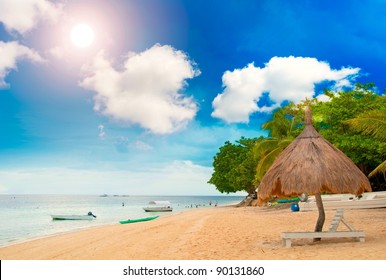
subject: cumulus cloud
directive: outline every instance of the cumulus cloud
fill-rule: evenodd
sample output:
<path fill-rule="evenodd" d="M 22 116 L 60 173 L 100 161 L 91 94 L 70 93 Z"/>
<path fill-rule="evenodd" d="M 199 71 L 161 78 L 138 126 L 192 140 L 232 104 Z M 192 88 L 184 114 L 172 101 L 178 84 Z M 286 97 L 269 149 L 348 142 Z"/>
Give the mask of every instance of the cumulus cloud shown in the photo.
<path fill-rule="evenodd" d="M 91 72 L 80 84 L 85 88 L 96 92 L 94 98 L 95 104 L 94 109 L 98 112 L 128 124 L 137 124 L 153 133 L 162 134 L 172 133 L 184 127 L 188 122 L 194 118 L 198 109 L 194 99 L 181 93 L 187 84 L 186 81 L 200 74 L 186 54 L 167 45 L 163 46 L 157 44 L 142 53 L 130 53 L 125 60 L 121 69 L 115 69 L 101 52 L 94 60 L 93 64 L 87 70 Z"/>
<path fill-rule="evenodd" d="M 38 53 L 31 49 L 16 42 L 4 42 L 0 41 L 0 88 L 4 88 L 10 86 L 5 82 L 5 78 L 10 71 L 17 68 L 17 63 L 19 60 L 26 59 L 30 60 L 34 62 L 43 62 L 43 60 Z"/>
<path fill-rule="evenodd" d="M 224 88 L 223 92 L 217 95 L 212 104 L 214 110 L 211 116 L 222 119 L 229 123 L 240 122 L 248 123 L 250 115 L 256 112 L 264 112 L 271 111 L 279 106 L 284 101 L 290 101 L 297 102 L 315 96 L 315 85 L 322 82 L 328 81 L 334 84 L 335 89 L 350 86 L 358 74 L 360 68 L 342 67 L 340 70 L 332 69 L 327 62 L 319 61 L 314 58 L 289 56 L 291 57 L 274 57 L 262 68 L 257 67 L 252 63 L 243 68 L 225 72 L 222 78 Z M 264 102 L 259 102 L 266 94 L 272 102 L 268 103 Z"/>
<path fill-rule="evenodd" d="M 45 0 L 0 0 L 0 20 L 5 26 L 9 31 L 16 31 L 22 34 L 34 28 L 41 19 L 55 20 L 61 12 L 61 4 L 53 3 L 49 1 Z"/>

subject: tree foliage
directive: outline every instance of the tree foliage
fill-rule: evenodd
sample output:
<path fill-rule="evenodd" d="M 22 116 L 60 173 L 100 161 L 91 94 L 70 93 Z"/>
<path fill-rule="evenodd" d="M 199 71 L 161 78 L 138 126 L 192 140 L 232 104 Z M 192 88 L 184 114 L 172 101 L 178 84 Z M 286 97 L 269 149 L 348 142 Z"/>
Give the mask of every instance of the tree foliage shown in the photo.
<path fill-rule="evenodd" d="M 278 109 L 274 112 L 272 118 L 262 125 L 262 128 L 269 131 L 269 137 L 261 141 L 257 142 L 254 148 L 254 154 L 258 162 L 256 169 L 255 180 L 256 188 L 266 172 L 278 156 L 300 133 L 302 129 L 304 120 L 304 112 L 301 105 L 296 105 L 291 103 L 286 106 Z"/>
<path fill-rule="evenodd" d="M 358 83 L 353 90 L 347 91 L 343 91 L 336 93 L 327 90 L 325 94 L 331 98 L 330 102 L 318 102 L 312 108 L 314 119 L 314 125 L 320 134 L 342 151 L 367 175 L 376 167 L 386 159 L 386 142 L 368 135 L 360 134 L 356 131 L 351 129 L 347 121 L 356 117 L 365 112 L 369 112 L 375 110 L 385 110 L 386 107 L 385 98 L 375 93 L 373 83 L 363 85 Z"/>
<path fill-rule="evenodd" d="M 372 110 L 368 112 L 364 112 L 360 114 L 356 117 L 345 122 L 347 124 L 355 131 L 361 132 L 363 134 L 372 136 L 372 137 L 386 143 L 386 106 L 383 106 L 383 108 Z M 372 171 L 369 175 L 369 177 L 373 177 L 378 173 L 386 174 L 386 159 Z M 386 97 L 382 97 L 380 104 L 385 104 Z"/>
<path fill-rule="evenodd" d="M 257 186 L 267 171 L 274 161 L 278 156 L 293 140 L 292 138 L 284 138 L 282 139 L 266 139 L 256 144 L 254 148 L 254 153 L 258 163 L 256 167 L 255 181 L 255 185 Z"/>
<path fill-rule="evenodd" d="M 213 165 L 214 171 L 208 183 L 215 185 L 216 189 L 222 193 L 233 193 L 239 191 L 245 191 L 249 194 L 255 193 L 255 188 L 253 184 L 253 180 L 255 175 L 255 170 L 257 163 L 255 158 L 253 155 L 252 150 L 256 142 L 262 140 L 257 138 L 249 139 L 243 137 L 234 144 L 228 141 L 220 148 L 218 153 L 214 157 Z"/>
<path fill-rule="evenodd" d="M 354 130 L 362 133 L 366 135 L 369 135 L 382 141 L 386 141 L 386 109 L 380 110 L 382 109 L 378 109 L 367 112 L 361 113 L 356 117 L 345 122 L 347 124 Z"/>
<path fill-rule="evenodd" d="M 286 106 L 280 108 L 273 112 L 272 118 L 262 125 L 262 128 L 268 131 L 268 138 L 279 139 L 291 138 L 294 139 L 298 135 L 299 135 L 302 129 L 304 120 L 304 110 L 302 104 L 296 105 L 291 102 Z"/>
<path fill-rule="evenodd" d="M 336 92 L 325 90 L 324 94 L 330 98 L 330 102 L 320 102 L 315 99 L 311 101 L 311 107 L 314 127 L 318 130 L 320 134 L 344 153 L 368 176 L 373 169 L 385 171 L 386 165 L 386 130 L 385 126 L 386 120 L 386 97 L 376 93 L 376 89 L 373 83 L 357 84 L 353 90 Z M 268 137 L 249 139 L 243 137 L 234 144 L 227 141 L 216 155 L 213 162 L 214 172 L 208 183 L 214 184 L 219 191 L 229 193 L 244 190 L 251 194 L 258 185 L 263 176 L 276 158 L 293 140 L 304 128 L 304 104 L 297 104 L 289 103 L 288 105 L 280 108 L 273 113 L 271 118 L 261 127 L 268 131 Z M 386 188 L 385 177 L 375 176 L 370 179 L 374 190 L 381 190 Z"/>

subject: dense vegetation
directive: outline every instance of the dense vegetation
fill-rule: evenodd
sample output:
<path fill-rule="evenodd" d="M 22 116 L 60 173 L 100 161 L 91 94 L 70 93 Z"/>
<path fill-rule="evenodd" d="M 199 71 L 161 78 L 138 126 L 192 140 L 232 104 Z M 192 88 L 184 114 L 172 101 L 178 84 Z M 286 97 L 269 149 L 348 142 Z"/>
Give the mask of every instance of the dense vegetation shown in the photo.
<path fill-rule="evenodd" d="M 347 91 L 333 92 L 326 89 L 325 94 L 331 100 L 325 103 L 313 99 L 311 106 L 314 126 L 321 135 L 347 155 L 365 174 L 369 176 L 373 191 L 386 190 L 386 96 L 377 94 L 375 84 L 357 84 L 354 89 Z M 304 104 L 296 105 L 291 103 L 274 112 L 271 119 L 261 127 L 268 132 L 268 137 L 249 139 L 243 137 L 234 144 L 227 141 L 220 149 L 214 158 L 213 165 L 214 171 L 209 181 L 222 193 L 232 193 L 238 191 L 245 191 L 252 196 L 260 181 L 270 166 L 283 149 L 302 131 L 304 124 Z"/>
<path fill-rule="evenodd" d="M 223 193 L 231 193 L 239 191 L 246 191 L 250 194 L 254 193 L 256 188 L 253 181 L 256 171 L 257 160 L 253 153 L 253 148 L 257 142 L 261 141 L 262 138 L 247 139 L 242 137 L 240 140 L 236 141 L 236 145 L 227 141 L 220 149 L 220 150 L 214 158 L 213 166 L 215 171 L 208 182 L 216 186 L 217 190 Z"/>

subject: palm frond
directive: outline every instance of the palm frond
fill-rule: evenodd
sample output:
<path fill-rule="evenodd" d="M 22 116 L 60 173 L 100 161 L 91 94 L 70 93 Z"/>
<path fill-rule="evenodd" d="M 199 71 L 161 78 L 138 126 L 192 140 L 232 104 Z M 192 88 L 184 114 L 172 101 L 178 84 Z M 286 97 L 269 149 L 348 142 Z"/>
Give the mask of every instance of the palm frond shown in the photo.
<path fill-rule="evenodd" d="M 291 139 L 286 139 L 280 141 L 276 143 L 276 148 L 272 149 L 269 150 L 268 154 L 267 154 L 259 160 L 259 162 L 256 168 L 256 178 L 259 182 L 269 168 L 278 156 L 292 141 Z"/>
<path fill-rule="evenodd" d="M 276 148 L 280 142 L 282 140 L 276 139 L 267 139 L 263 141 L 257 143 L 253 150 L 255 156 L 259 157 L 267 153 L 267 151 L 270 151 Z"/>
<path fill-rule="evenodd" d="M 381 140 L 386 141 L 386 112 L 379 110 L 372 110 L 372 111 L 361 114 L 357 117 L 346 121 L 349 126 L 356 131 L 360 132 L 367 135 L 370 135 Z"/>
<path fill-rule="evenodd" d="M 368 176 L 369 177 L 371 177 L 378 173 L 385 173 L 386 171 L 386 161 L 385 161 L 382 163 L 373 170 Z"/>

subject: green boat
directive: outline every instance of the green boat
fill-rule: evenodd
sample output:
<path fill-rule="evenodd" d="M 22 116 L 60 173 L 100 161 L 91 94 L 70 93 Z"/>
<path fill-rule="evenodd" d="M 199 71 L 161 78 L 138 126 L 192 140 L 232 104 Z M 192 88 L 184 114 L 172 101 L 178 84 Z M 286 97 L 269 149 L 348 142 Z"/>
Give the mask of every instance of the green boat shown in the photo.
<path fill-rule="evenodd" d="M 277 203 L 283 204 L 281 203 L 287 203 L 298 202 L 299 200 L 299 198 L 295 197 L 297 198 L 285 199 L 277 200 Z"/>
<path fill-rule="evenodd" d="M 132 223 L 141 222 L 153 220 L 159 217 L 160 216 L 153 216 L 149 217 L 135 219 L 131 219 L 119 221 L 120 224 L 125 224 Z"/>

